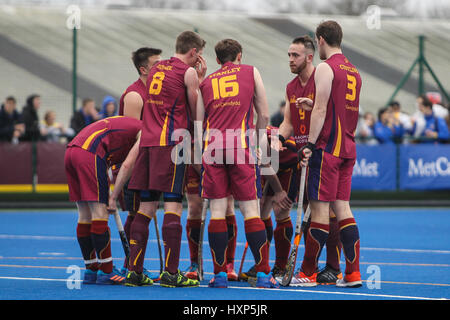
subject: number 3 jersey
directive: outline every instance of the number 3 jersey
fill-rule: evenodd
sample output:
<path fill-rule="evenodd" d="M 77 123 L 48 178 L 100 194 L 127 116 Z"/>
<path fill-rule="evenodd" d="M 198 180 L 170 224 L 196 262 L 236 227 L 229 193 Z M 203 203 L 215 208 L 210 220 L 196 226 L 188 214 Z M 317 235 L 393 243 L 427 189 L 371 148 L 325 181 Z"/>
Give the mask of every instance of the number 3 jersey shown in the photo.
<path fill-rule="evenodd" d="M 359 96 L 362 83 L 360 75 L 356 67 L 352 65 L 344 55 L 340 53 L 333 55 L 325 61 L 331 68 L 334 74 L 330 96 L 328 101 L 326 117 L 323 127 L 316 142 L 316 148 L 322 149 L 336 157 L 347 159 L 352 159 L 356 158 L 356 148 L 354 135 L 358 121 L 359 109 Z"/>
<path fill-rule="evenodd" d="M 213 142 L 216 149 L 240 149 L 249 147 L 249 140 L 248 129 L 254 129 L 253 118 L 254 114 L 253 109 L 253 101 L 255 88 L 254 73 L 254 66 L 241 64 L 237 65 L 227 61 L 219 70 L 209 75 L 201 84 L 200 88 L 202 95 L 205 108 L 205 114 L 204 129 L 207 133 L 205 149 L 209 143 Z M 219 131 L 221 135 L 216 135 Z"/>
<path fill-rule="evenodd" d="M 304 87 L 302 85 L 298 76 L 295 77 L 286 87 L 286 94 L 289 101 L 289 106 L 291 118 L 291 122 L 293 127 L 294 133 L 294 138 L 296 145 L 297 149 L 299 149 L 307 143 L 310 127 L 310 121 L 311 111 L 307 111 L 297 108 L 296 103 L 297 98 L 305 97 L 314 101 L 315 95 L 315 82 L 314 80 L 315 68 Z"/>
<path fill-rule="evenodd" d="M 173 132 L 178 129 L 189 129 L 190 125 L 190 114 L 189 105 L 187 101 L 187 94 L 184 80 L 185 74 L 190 67 L 175 56 L 167 60 L 163 60 L 153 66 L 148 74 L 147 85 L 148 98 L 144 105 L 142 118 L 143 122 L 143 128 L 140 146 L 145 147 L 164 146 L 175 145 L 180 141 L 172 141 L 171 137 Z"/>

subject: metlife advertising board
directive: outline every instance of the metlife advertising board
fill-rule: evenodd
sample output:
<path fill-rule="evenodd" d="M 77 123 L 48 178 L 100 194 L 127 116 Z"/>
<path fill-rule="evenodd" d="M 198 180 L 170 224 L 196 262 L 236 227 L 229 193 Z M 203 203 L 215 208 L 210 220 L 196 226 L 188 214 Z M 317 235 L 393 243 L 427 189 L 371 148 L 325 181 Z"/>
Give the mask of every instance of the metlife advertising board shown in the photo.
<path fill-rule="evenodd" d="M 378 191 L 383 190 L 396 190 L 396 178 L 397 174 L 396 155 L 396 145 L 377 145 L 373 146 L 361 145 L 357 144 L 357 159 L 353 170 L 352 183 L 352 190 L 374 190 Z"/>
<path fill-rule="evenodd" d="M 445 189 L 450 191 L 450 145 L 434 144 L 432 145 L 406 145 L 400 146 L 400 189 L 407 190 L 430 190 Z"/>

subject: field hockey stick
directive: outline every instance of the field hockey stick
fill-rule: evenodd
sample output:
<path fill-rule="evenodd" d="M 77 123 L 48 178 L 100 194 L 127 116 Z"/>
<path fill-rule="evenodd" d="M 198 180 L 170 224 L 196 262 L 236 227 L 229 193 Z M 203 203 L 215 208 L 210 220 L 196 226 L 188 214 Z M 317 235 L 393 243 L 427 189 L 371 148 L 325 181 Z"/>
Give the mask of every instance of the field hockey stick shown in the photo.
<path fill-rule="evenodd" d="M 161 246 L 160 239 L 159 231 L 158 227 L 157 216 L 157 212 L 155 212 L 154 217 L 154 222 L 156 234 L 158 249 L 159 253 L 160 265 L 160 275 L 163 271 L 163 259 Z"/>
<path fill-rule="evenodd" d="M 286 272 L 282 279 L 281 284 L 283 286 L 288 286 L 290 283 L 294 272 L 296 261 L 299 244 L 302 236 L 302 225 L 307 224 L 305 223 L 306 213 L 302 223 L 303 202 L 304 200 L 304 192 L 306 180 L 306 168 L 301 168 L 301 176 L 299 190 L 299 196 L 297 206 L 297 217 L 296 221 L 295 232 L 294 245 L 289 256 L 286 266 Z"/>
<path fill-rule="evenodd" d="M 115 210 L 114 212 L 114 216 L 116 224 L 120 237 L 123 249 L 126 257 L 126 261 L 128 261 L 130 253 L 130 249 L 129 245 L 124 229 L 118 210 Z"/>
<path fill-rule="evenodd" d="M 207 199 L 203 199 L 202 209 L 200 230 L 198 248 L 198 275 L 199 281 L 203 281 L 203 242 L 205 225 L 208 206 L 209 204 L 209 200 Z"/>

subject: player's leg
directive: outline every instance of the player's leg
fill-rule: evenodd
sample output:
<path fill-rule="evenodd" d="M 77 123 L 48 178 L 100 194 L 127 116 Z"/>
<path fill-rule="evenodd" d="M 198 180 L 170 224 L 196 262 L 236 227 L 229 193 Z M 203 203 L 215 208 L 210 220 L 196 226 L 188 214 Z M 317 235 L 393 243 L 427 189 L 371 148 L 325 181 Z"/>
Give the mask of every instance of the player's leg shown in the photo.
<path fill-rule="evenodd" d="M 355 159 L 345 159 L 342 164 L 339 171 L 339 190 L 337 193 L 337 199 L 332 204 L 332 208 L 336 215 L 339 225 L 340 237 L 346 261 L 345 276 L 337 281 L 335 285 L 342 287 L 360 287 L 362 284 L 359 266 L 360 248 L 360 240 L 358 227 L 351 210 L 349 202 L 351 191 L 351 180 Z"/>
<path fill-rule="evenodd" d="M 105 203 L 97 202 L 88 202 L 88 206 L 92 216 L 91 233 L 91 237 L 97 256 L 99 264 L 100 262 L 96 283 L 99 284 L 120 284 L 124 283 L 125 278 L 121 276 L 120 272 L 114 268 L 112 259 L 111 248 L 111 236 L 108 224 L 109 215 L 107 211 Z"/>
<path fill-rule="evenodd" d="M 231 195 L 227 199 L 226 217 L 228 237 L 227 260 L 227 276 L 229 281 L 238 281 L 238 276 L 234 268 L 235 255 L 237 238 L 237 226 L 235 213 L 234 208 L 234 199 Z"/>
<path fill-rule="evenodd" d="M 83 257 L 85 265 L 86 270 L 84 276 L 83 284 L 95 284 L 97 279 L 97 272 L 99 268 L 99 265 L 97 260 L 96 253 L 91 236 L 91 231 L 92 217 L 91 212 L 87 203 L 82 201 L 77 201 L 78 215 L 77 234 L 77 238 Z"/>
<path fill-rule="evenodd" d="M 123 202 L 121 205 L 123 211 L 128 211 L 128 215 L 124 224 L 124 229 L 126 237 L 128 242 L 130 242 L 131 236 L 131 226 L 136 215 L 139 209 L 140 203 L 140 197 L 138 192 L 128 189 L 128 181 L 123 188 Z M 129 260 L 125 258 L 124 264 L 121 270 L 122 274 L 126 275 L 128 271 L 128 264 Z"/>
<path fill-rule="evenodd" d="M 189 181 L 188 184 L 188 188 L 186 196 L 188 204 L 188 213 L 186 227 L 186 232 L 188 243 L 190 255 L 190 259 L 191 263 L 189 267 L 185 272 L 185 276 L 189 278 L 198 280 L 198 251 L 200 234 L 201 222 L 202 204 L 202 200 L 199 194 L 197 184 L 197 192 L 193 193 L 189 193 Z"/>

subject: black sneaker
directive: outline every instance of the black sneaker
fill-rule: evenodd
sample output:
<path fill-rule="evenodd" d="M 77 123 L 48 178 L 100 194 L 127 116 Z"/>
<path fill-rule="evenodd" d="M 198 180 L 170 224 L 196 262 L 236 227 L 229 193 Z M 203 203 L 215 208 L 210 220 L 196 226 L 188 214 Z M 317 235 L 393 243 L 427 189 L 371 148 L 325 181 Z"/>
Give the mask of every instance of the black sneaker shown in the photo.
<path fill-rule="evenodd" d="M 173 275 L 166 271 L 163 272 L 160 277 L 160 285 L 164 287 L 172 287 L 170 288 L 179 287 L 198 287 L 200 283 L 198 280 L 196 280 L 190 279 L 185 276 L 178 270 L 178 272 L 177 273 Z"/>
<path fill-rule="evenodd" d="M 153 281 L 146 275 L 143 273 L 140 274 L 133 271 L 129 271 L 127 274 L 125 281 L 125 286 L 137 287 L 138 286 L 149 286 L 153 285 Z"/>
<path fill-rule="evenodd" d="M 286 269 L 282 269 L 280 268 L 276 265 L 274 265 L 273 269 L 271 271 L 272 274 L 275 279 L 280 278 L 281 278 L 285 275 L 286 271 Z"/>
<path fill-rule="evenodd" d="M 334 269 L 328 265 L 327 265 L 318 273 L 317 278 L 317 283 L 321 285 L 331 285 L 336 284 L 337 280 L 342 278 L 342 274 L 340 270 L 336 270 Z"/>
<path fill-rule="evenodd" d="M 257 273 L 255 269 L 255 266 L 252 266 L 247 272 L 243 272 L 239 275 L 239 279 L 240 281 L 244 281 L 255 280 L 256 282 L 257 274 Z"/>

